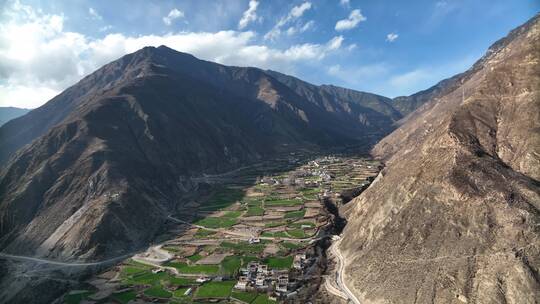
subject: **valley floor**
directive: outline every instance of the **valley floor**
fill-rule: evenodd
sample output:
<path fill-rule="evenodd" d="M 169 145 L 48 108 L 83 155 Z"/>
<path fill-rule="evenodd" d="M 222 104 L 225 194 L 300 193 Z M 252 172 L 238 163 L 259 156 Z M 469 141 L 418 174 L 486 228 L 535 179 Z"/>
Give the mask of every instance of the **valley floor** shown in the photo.
<path fill-rule="evenodd" d="M 210 191 L 198 199 L 183 204 L 175 213 L 168 216 L 169 223 L 168 232 L 160 243 L 152 246 L 145 251 L 131 256 L 120 263 L 90 278 L 57 300 L 61 303 L 140 303 L 150 302 L 173 303 L 211 302 L 228 303 L 274 303 L 279 302 L 302 303 L 315 295 L 326 267 L 326 256 L 322 242 L 327 242 L 332 238 L 336 239 L 334 225 L 335 215 L 329 212 L 324 203 L 339 204 L 343 198 L 366 187 L 377 173 L 379 164 L 368 159 L 342 156 L 328 156 L 309 159 L 300 155 L 291 155 L 285 160 L 275 163 L 273 168 L 260 165 L 214 176 L 206 175 L 200 178 L 212 186 Z M 324 282 L 331 293 L 335 293 L 358 304 L 342 282 L 342 264 L 339 260 L 336 280 L 332 283 Z M 330 252 L 337 257 L 336 247 L 332 245 Z"/>

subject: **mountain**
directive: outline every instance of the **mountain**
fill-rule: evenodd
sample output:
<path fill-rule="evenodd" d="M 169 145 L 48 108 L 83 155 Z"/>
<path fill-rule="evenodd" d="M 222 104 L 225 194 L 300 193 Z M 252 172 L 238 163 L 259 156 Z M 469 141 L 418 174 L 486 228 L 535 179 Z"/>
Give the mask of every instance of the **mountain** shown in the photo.
<path fill-rule="evenodd" d="M 384 97 L 338 88 L 320 88 L 303 83 L 305 89 L 299 92 L 275 78 L 277 74 L 254 68 L 229 67 L 198 59 L 163 46 L 158 48 L 148 47 L 106 65 L 38 108 L 0 128 L 0 159 L 4 164 L 0 174 L 0 248 L 5 251 L 66 259 L 91 259 L 117 256 L 139 248 L 150 242 L 165 220 L 167 215 L 181 203 L 184 195 L 197 187 L 192 178 L 202 174 L 223 172 L 285 152 L 304 148 L 315 150 L 347 145 L 360 145 L 366 148 L 390 131 L 392 125 L 400 116 Z"/>
<path fill-rule="evenodd" d="M 339 87 L 331 85 L 326 85 L 316 86 L 294 77 L 270 70 L 266 70 L 267 73 L 293 90 L 297 94 L 330 112 L 341 114 L 342 119 L 358 118 L 360 122 L 368 126 L 372 126 L 384 132 L 389 132 L 393 130 L 392 124 L 404 116 L 394 108 L 393 101 L 386 97 Z"/>
<path fill-rule="evenodd" d="M 443 82 L 441 86 L 413 95 L 416 101 L 429 100 L 408 116 L 400 127 L 375 146 L 372 153 L 385 161 L 385 167 L 369 188 L 360 196 L 344 207 L 343 211 L 348 220 L 340 246 L 346 260 L 345 279 L 362 303 L 538 303 L 540 295 L 540 14 L 489 48 L 485 56 L 466 72 Z"/>
<path fill-rule="evenodd" d="M 13 107 L 0 107 L 0 126 L 4 125 L 7 122 L 13 119 L 23 115 L 27 113 L 30 110 L 26 109 Z"/>

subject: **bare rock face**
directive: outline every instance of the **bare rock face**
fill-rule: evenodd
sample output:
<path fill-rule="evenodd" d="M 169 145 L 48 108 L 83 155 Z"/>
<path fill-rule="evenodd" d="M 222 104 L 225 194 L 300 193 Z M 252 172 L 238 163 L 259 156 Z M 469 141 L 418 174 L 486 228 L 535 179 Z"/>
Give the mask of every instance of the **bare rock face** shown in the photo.
<path fill-rule="evenodd" d="M 536 16 L 491 47 L 486 55 L 468 71 L 452 79 L 453 89 L 444 89 L 410 115 L 402 126 L 385 138 L 374 148 L 373 153 L 386 161 L 386 166 L 368 190 L 344 208 L 348 221 L 341 246 L 347 260 L 346 275 L 349 285 L 363 303 L 539 303 L 540 297 L 540 16 Z"/>

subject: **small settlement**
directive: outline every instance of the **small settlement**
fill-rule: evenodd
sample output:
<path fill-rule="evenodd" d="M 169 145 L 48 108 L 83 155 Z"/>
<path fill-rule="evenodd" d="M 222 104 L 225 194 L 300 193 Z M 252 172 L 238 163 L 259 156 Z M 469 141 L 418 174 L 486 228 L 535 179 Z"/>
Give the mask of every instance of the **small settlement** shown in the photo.
<path fill-rule="evenodd" d="M 137 303 L 152 302 L 167 303 L 228 302 L 253 304 L 274 303 L 298 296 L 298 292 L 312 279 L 310 273 L 316 265 L 317 257 L 314 247 L 320 239 L 327 237 L 327 227 L 332 224 L 332 215 L 326 211 L 323 200 L 328 198 L 338 203 L 356 189 L 367 186 L 379 170 L 377 162 L 361 158 L 329 156 L 306 160 L 306 156 L 291 154 L 286 158 L 237 173 L 228 180 L 221 175 L 213 181 L 211 176 L 204 176 L 205 182 L 212 185 L 210 192 L 182 205 L 170 217 L 170 228 L 164 242 L 89 280 L 86 287 L 67 293 L 64 298 L 66 303 L 99 303 L 106 301 L 117 303 Z"/>

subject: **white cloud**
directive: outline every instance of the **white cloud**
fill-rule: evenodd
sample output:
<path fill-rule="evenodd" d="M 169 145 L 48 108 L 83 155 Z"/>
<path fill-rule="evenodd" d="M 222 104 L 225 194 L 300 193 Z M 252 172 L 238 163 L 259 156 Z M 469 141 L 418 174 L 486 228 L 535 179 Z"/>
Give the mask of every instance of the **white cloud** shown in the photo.
<path fill-rule="evenodd" d="M 0 106 L 13 106 L 23 108 L 35 108 L 41 105 L 46 101 L 51 99 L 59 93 L 57 90 L 46 87 L 32 85 L 28 86 L 22 85 L 13 85 L 8 83 L 7 85 L 0 84 Z"/>
<path fill-rule="evenodd" d="M 171 10 L 168 15 L 162 18 L 163 22 L 167 25 L 170 26 L 173 22 L 174 20 L 185 17 L 184 16 L 184 13 L 181 11 L 175 8 Z"/>
<path fill-rule="evenodd" d="M 366 17 L 362 15 L 360 9 L 356 9 L 352 11 L 347 19 L 343 19 L 338 21 L 335 26 L 335 30 L 340 31 L 349 30 L 354 28 L 358 26 L 359 23 L 366 20 Z"/>
<path fill-rule="evenodd" d="M 309 2 L 305 2 L 298 6 L 293 7 L 288 17 L 289 18 L 297 18 L 301 17 L 304 13 L 305 11 L 309 10 L 312 6 L 313 5 Z"/>
<path fill-rule="evenodd" d="M 349 8 L 350 6 L 350 0 L 340 0 L 340 5 L 344 7 Z"/>
<path fill-rule="evenodd" d="M 386 37 L 386 41 L 391 42 L 395 41 L 399 36 L 398 34 L 394 33 L 388 33 Z"/>
<path fill-rule="evenodd" d="M 89 13 L 92 18 L 97 20 L 101 20 L 103 19 L 102 17 L 94 8 L 90 7 L 89 9 Z"/>
<path fill-rule="evenodd" d="M 269 32 L 265 34 L 264 39 L 267 40 L 274 40 L 278 38 L 281 34 L 281 29 L 282 27 L 299 18 L 308 10 L 311 9 L 312 5 L 311 2 L 305 2 L 300 5 L 294 6 L 288 14 L 280 19 L 276 24 Z"/>
<path fill-rule="evenodd" d="M 202 59 L 214 61 L 225 64 L 241 66 L 255 66 L 265 69 L 269 68 L 288 73 L 294 73 L 295 64 L 301 62 L 316 62 L 341 49 L 344 40 L 342 36 L 337 36 L 324 43 L 308 43 L 293 45 L 284 49 L 273 48 L 257 43 L 256 33 L 248 31 L 190 32 L 169 33 L 162 35 L 129 36 L 117 33 L 111 33 L 102 38 L 92 38 L 76 32 L 66 31 L 63 26 L 64 16 L 44 14 L 30 7 L 13 5 L 0 16 L 6 22 L 0 23 L 0 106 L 37 107 L 66 88 L 103 65 L 127 53 L 133 52 L 145 46 L 153 46 L 166 45 L 179 51 L 190 53 Z"/>
<path fill-rule="evenodd" d="M 255 0 L 250 0 L 248 9 L 244 12 L 242 17 L 239 22 L 238 27 L 240 29 L 244 29 L 249 23 L 257 20 L 257 16 L 256 11 L 259 3 Z"/>
<path fill-rule="evenodd" d="M 335 36 L 337 37 L 332 38 L 327 45 L 330 50 L 335 50 L 340 48 L 342 43 L 344 39 L 343 36 Z"/>
<path fill-rule="evenodd" d="M 289 27 L 286 32 L 287 34 L 287 35 L 291 36 L 298 33 L 302 33 L 305 32 L 310 29 L 313 28 L 314 24 L 315 24 L 313 20 L 309 21 L 302 25 L 300 22 L 300 24 Z"/>

